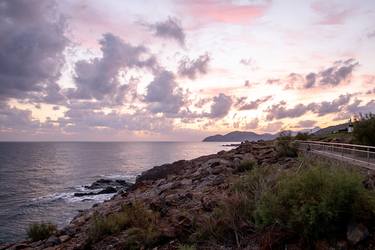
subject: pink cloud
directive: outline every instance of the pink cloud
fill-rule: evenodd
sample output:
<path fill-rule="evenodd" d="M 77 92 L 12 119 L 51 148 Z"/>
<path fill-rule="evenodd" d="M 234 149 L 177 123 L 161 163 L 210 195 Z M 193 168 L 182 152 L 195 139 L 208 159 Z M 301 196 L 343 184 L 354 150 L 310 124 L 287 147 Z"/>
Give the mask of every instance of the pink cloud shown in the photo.
<path fill-rule="evenodd" d="M 335 4 L 324 1 L 319 1 L 312 4 L 311 3 L 311 8 L 319 15 L 321 19 L 319 20 L 317 24 L 326 25 L 336 25 L 343 24 L 346 19 L 353 13 L 354 9 L 352 8 L 348 8 L 344 9 L 340 6 Z"/>
<path fill-rule="evenodd" d="M 239 5 L 232 2 L 227 1 L 213 0 L 207 0 L 203 1 L 192 1 L 187 4 L 187 9 L 193 17 L 204 21 L 213 22 L 217 22 L 235 24 L 240 24 L 249 23 L 263 16 L 270 5 L 268 0 L 267 2 L 262 4 L 255 4 Z"/>

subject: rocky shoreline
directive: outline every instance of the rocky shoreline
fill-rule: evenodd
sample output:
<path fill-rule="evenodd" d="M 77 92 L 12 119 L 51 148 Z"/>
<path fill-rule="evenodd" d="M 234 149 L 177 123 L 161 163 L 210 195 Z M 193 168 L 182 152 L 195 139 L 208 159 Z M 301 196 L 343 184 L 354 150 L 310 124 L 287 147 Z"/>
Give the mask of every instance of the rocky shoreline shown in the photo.
<path fill-rule="evenodd" d="M 114 179 L 116 180 L 108 179 L 99 179 L 90 185 L 86 186 L 83 187 L 86 189 L 91 191 L 87 192 L 78 192 L 74 193 L 75 198 L 76 197 L 93 196 L 103 194 L 109 194 L 122 193 L 127 191 L 133 184 L 124 180 L 120 179 Z"/>
<path fill-rule="evenodd" d="M 118 193 L 109 200 L 95 205 L 91 208 L 81 212 L 64 228 L 45 240 L 33 242 L 29 241 L 19 242 L 14 244 L 0 245 L 0 249 L 124 249 L 124 243 L 130 235 L 128 231 L 106 236 L 94 242 L 90 239 L 90 228 L 98 216 L 105 217 L 121 211 L 124 207 L 139 203 L 145 204 L 146 208 L 158 214 L 158 220 L 157 224 L 159 244 L 152 249 L 179 249 L 180 244 L 190 235 L 194 226 L 201 220 L 210 216 L 219 202 L 228 192 L 234 179 L 240 178 L 244 171 L 242 167 L 244 162 L 253 162 L 259 166 L 273 165 L 282 170 L 297 165 L 297 158 L 279 157 L 273 142 L 260 142 L 249 142 L 241 143 L 237 148 L 227 151 L 221 151 L 216 154 L 202 156 L 189 161 L 183 160 L 155 167 L 141 174 L 133 185 L 120 180 L 99 180 L 86 188 L 95 190 L 99 188 L 107 192 Z M 247 249 L 260 249 L 256 233 L 253 240 L 254 245 L 249 245 Z M 94 195 L 98 193 L 79 193 L 76 195 Z M 229 249 L 222 246 L 208 249 Z M 140 249 L 148 249 L 147 246 Z"/>

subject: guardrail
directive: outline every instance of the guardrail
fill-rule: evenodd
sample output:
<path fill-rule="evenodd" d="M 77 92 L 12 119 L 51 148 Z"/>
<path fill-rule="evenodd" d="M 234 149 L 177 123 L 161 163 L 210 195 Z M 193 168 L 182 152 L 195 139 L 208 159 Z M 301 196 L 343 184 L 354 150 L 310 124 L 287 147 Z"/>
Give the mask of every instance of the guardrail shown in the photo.
<path fill-rule="evenodd" d="M 365 167 L 370 169 L 375 170 L 375 147 L 371 146 L 359 145 L 354 144 L 336 143 L 316 141 L 310 141 L 296 140 L 299 145 L 299 149 L 307 152 L 311 152 L 333 158 L 348 162 Z"/>

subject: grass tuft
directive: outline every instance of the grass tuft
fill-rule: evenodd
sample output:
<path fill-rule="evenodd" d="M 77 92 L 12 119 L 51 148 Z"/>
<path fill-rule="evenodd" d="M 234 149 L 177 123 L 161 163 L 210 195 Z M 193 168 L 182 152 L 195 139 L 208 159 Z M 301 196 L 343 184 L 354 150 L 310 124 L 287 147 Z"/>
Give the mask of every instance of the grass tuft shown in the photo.
<path fill-rule="evenodd" d="M 109 235 L 114 235 L 125 230 L 128 236 L 125 245 L 126 249 L 139 249 L 140 246 L 148 246 L 154 243 L 154 241 L 158 238 L 159 234 L 157 227 L 159 218 L 158 214 L 146 208 L 143 204 L 137 202 L 123 207 L 122 211 L 105 216 L 95 215 L 89 230 L 89 242 L 96 242 Z"/>
<path fill-rule="evenodd" d="M 29 238 L 33 241 L 37 241 L 47 239 L 57 231 L 57 227 L 51 223 L 46 223 L 42 222 L 40 223 L 34 223 L 30 225 L 27 231 L 27 234 Z"/>

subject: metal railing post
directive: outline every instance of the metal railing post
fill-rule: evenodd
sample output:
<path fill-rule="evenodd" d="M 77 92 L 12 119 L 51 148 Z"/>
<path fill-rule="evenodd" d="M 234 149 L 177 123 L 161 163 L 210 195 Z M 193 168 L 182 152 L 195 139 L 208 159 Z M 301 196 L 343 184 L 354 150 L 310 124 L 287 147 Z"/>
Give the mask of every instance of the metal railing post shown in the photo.
<path fill-rule="evenodd" d="M 369 166 L 370 163 L 370 148 L 367 148 L 367 162 Z"/>

